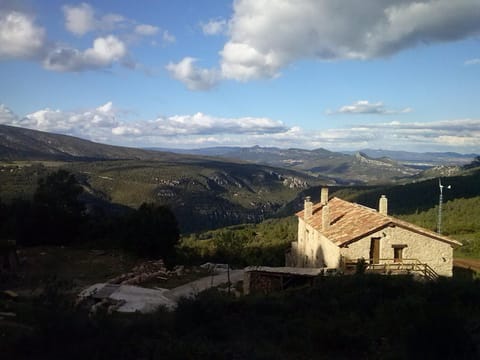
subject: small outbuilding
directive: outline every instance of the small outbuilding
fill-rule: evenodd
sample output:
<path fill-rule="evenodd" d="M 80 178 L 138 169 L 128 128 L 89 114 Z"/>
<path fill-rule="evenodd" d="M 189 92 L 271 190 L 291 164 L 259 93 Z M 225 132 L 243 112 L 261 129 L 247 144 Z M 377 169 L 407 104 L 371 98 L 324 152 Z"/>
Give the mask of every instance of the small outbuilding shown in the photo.
<path fill-rule="evenodd" d="M 244 269 L 243 291 L 245 295 L 256 293 L 267 294 L 276 291 L 284 290 L 288 288 L 308 285 L 312 286 L 318 276 L 326 275 L 325 273 L 325 269 L 309 268 L 283 267 L 250 266 Z"/>

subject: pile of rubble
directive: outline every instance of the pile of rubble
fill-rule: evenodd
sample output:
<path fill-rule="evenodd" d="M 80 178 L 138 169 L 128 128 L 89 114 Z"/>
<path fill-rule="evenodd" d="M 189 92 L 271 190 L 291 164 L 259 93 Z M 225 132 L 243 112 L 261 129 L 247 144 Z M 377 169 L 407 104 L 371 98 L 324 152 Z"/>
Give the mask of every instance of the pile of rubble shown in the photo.
<path fill-rule="evenodd" d="M 160 260 L 146 261 L 132 268 L 132 270 L 107 281 L 108 282 L 93 285 L 80 293 L 77 303 L 85 306 L 90 309 L 90 313 L 95 313 L 102 309 L 109 313 L 116 311 L 127 312 L 148 312 L 160 305 L 171 307 L 173 306 L 171 300 L 163 296 L 163 293 L 169 291 L 165 289 L 147 289 L 136 286 L 150 281 L 161 280 L 165 281 L 172 276 L 179 276 L 183 274 L 184 270 L 184 266 L 177 266 L 172 271 L 167 270 L 164 261 Z"/>
<path fill-rule="evenodd" d="M 130 272 L 120 275 L 106 282 L 110 284 L 129 285 L 136 285 L 147 282 L 153 280 L 168 280 L 169 277 L 175 275 L 179 276 L 183 274 L 184 268 L 183 266 L 179 266 L 175 267 L 172 271 L 168 271 L 162 259 L 158 260 L 152 261 L 146 261 L 139 265 L 134 267 Z"/>
<path fill-rule="evenodd" d="M 186 269 L 182 266 L 178 266 L 171 271 L 166 270 L 163 260 L 157 261 L 147 261 L 133 268 L 132 271 L 112 279 L 107 283 L 97 283 L 83 290 L 78 297 L 77 304 L 90 310 L 91 315 L 100 312 L 110 313 L 115 312 L 132 313 L 136 312 L 145 313 L 150 313 L 162 306 L 169 310 L 175 309 L 180 298 L 192 297 L 200 292 L 212 287 L 219 287 L 228 286 L 225 291 L 230 291 L 230 284 L 243 280 L 243 270 L 231 270 L 227 264 L 206 263 L 198 269 Z M 153 280 L 179 276 L 192 271 L 198 272 L 202 275 L 206 275 L 205 271 L 199 269 L 209 270 L 210 276 L 204 276 L 198 279 L 170 289 L 156 287 L 152 289 L 135 285 Z"/>

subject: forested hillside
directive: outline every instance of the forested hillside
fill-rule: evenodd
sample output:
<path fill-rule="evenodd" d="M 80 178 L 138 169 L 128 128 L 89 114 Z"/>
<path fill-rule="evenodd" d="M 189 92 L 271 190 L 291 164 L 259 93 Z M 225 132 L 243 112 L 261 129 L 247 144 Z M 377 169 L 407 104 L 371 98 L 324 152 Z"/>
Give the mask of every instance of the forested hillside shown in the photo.
<path fill-rule="evenodd" d="M 297 221 L 295 217 L 290 216 L 281 219 L 271 220 L 255 225 L 245 225 L 233 227 L 197 234 L 184 238 L 182 246 L 191 256 L 207 260 L 218 259 L 217 252 L 226 237 L 231 243 L 235 260 L 239 263 L 248 263 L 249 256 L 245 250 L 238 250 L 248 248 L 263 248 L 265 253 L 272 253 L 270 247 L 273 242 L 287 250 L 290 246 L 290 242 L 297 239 Z M 439 191 L 437 178 L 427 181 L 399 186 L 330 188 L 330 196 L 335 196 L 373 208 L 377 209 L 379 197 L 383 194 L 387 195 L 389 203 L 389 214 L 395 216 L 433 231 L 437 230 Z M 456 250 L 457 256 L 466 256 L 480 258 L 480 171 L 475 170 L 469 170 L 462 176 L 451 177 L 442 179 L 443 183 L 451 185 L 451 189 L 444 188 L 444 198 L 442 216 L 442 233 L 462 242 L 464 246 Z M 302 208 L 304 196 L 311 196 L 314 201 L 319 201 L 320 187 L 313 187 L 301 193 L 298 198 L 283 209 L 281 213 L 291 215 Z M 278 264 L 284 261 L 284 254 L 277 252 L 275 258 L 270 258 L 268 264 Z"/>
<path fill-rule="evenodd" d="M 39 180 L 59 168 L 67 170 L 75 175 L 85 191 L 84 199 L 87 203 L 87 207 L 96 207 L 108 212 L 112 209 L 116 211 L 122 207 L 138 208 L 143 202 L 152 202 L 171 207 L 178 219 L 183 232 L 189 232 L 220 227 L 247 222 L 258 222 L 275 215 L 280 209 L 297 196 L 300 191 L 314 185 L 321 183 L 320 179 L 289 170 L 260 165 L 243 163 L 233 163 L 219 160 L 198 158 L 198 159 L 142 161 L 132 160 L 75 162 L 5 162 L 0 165 L 0 198 L 7 202 L 17 198 L 27 199 L 31 197 Z"/>
<path fill-rule="evenodd" d="M 464 246 L 457 250 L 457 255 L 480 258 L 480 196 L 466 199 L 464 198 L 454 199 L 443 204 L 442 211 L 442 234 L 449 236 L 462 242 Z M 428 210 L 400 216 L 400 218 L 432 230 L 436 230 L 438 217 L 438 206 Z"/>

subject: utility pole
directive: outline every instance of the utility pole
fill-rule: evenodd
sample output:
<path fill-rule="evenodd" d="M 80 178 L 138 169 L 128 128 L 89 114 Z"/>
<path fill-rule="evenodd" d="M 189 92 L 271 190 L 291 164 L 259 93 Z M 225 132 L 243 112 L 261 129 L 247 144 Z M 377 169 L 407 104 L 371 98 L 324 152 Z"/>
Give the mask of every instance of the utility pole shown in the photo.
<path fill-rule="evenodd" d="M 439 201 L 438 213 L 437 224 L 437 233 L 440 234 L 441 234 L 441 230 L 442 220 L 441 221 L 442 216 L 442 212 L 443 194 L 443 189 L 445 186 L 446 185 L 442 185 L 441 180 L 439 177 L 439 190 L 440 188 Z M 448 189 L 451 189 L 451 185 L 449 185 L 445 187 Z"/>

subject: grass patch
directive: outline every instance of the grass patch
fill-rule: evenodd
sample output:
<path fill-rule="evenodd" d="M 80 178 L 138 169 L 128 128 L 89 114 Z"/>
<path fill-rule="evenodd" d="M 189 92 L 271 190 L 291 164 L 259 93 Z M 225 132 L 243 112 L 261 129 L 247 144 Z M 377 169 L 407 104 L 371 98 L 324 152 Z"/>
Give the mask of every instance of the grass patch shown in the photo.
<path fill-rule="evenodd" d="M 97 282 L 102 282 L 126 272 L 130 270 L 135 264 L 139 263 L 139 259 L 120 251 L 115 250 L 103 251 L 91 250 L 83 248 L 46 246 L 20 248 L 18 253 L 21 261 L 23 263 L 16 279 L 7 284 L 4 284 L 0 287 L 4 289 L 8 287 L 18 291 L 27 291 L 41 287 L 44 280 L 54 278 L 60 281 L 71 281 L 74 288 L 79 289 Z"/>

